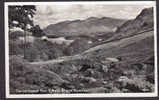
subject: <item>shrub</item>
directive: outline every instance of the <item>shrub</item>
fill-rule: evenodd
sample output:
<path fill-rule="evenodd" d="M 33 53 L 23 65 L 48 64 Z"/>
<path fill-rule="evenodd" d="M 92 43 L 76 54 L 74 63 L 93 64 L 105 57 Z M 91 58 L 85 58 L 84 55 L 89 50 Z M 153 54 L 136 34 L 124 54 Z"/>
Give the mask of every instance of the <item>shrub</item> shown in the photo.
<path fill-rule="evenodd" d="M 91 47 L 91 44 L 89 44 L 87 39 L 84 39 L 80 38 L 82 39 L 77 39 L 68 46 L 65 52 L 66 54 L 70 55 L 74 55 L 82 52 L 86 50 Z"/>
<path fill-rule="evenodd" d="M 9 55 L 18 55 L 23 54 L 23 48 L 20 47 L 21 43 L 20 41 L 16 40 L 9 40 Z"/>
<path fill-rule="evenodd" d="M 41 58 L 37 56 L 41 56 L 39 55 L 39 51 L 33 46 L 29 46 L 26 51 L 26 59 L 31 62 L 36 61 L 38 59 L 39 59 Z"/>
<path fill-rule="evenodd" d="M 10 71 L 10 85 L 11 93 L 17 94 L 17 91 L 15 90 L 22 90 L 20 91 L 27 90 L 36 90 L 43 89 L 47 90 L 51 88 L 58 87 L 60 90 L 61 83 L 62 85 L 64 81 L 65 82 L 59 75 L 53 72 L 49 71 L 45 69 L 39 68 L 41 66 L 34 66 L 30 65 L 27 61 L 22 58 L 18 56 L 11 56 L 9 60 L 10 64 L 9 63 Z M 47 94 L 50 91 L 46 91 Z"/>
<path fill-rule="evenodd" d="M 59 44 L 52 43 L 48 41 L 43 41 L 39 39 L 35 39 L 35 41 L 31 44 L 30 44 L 26 50 L 26 58 L 27 60 L 32 62 L 35 61 L 40 61 L 38 60 L 42 61 L 41 60 L 43 61 L 48 60 L 55 59 L 59 57 L 64 55 L 63 53 L 64 49 L 62 45 L 57 45 Z"/>
<path fill-rule="evenodd" d="M 24 35 L 24 32 L 20 31 L 13 31 L 15 32 L 10 32 L 9 35 L 9 39 L 16 40 L 14 39 L 19 39 L 17 38 Z"/>

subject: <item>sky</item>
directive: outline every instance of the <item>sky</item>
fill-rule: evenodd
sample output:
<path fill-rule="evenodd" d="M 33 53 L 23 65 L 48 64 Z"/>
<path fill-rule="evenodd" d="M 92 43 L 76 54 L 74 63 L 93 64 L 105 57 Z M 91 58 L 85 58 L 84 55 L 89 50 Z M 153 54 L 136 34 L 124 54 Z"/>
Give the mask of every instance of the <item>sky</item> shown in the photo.
<path fill-rule="evenodd" d="M 154 5 L 150 4 L 146 3 L 146 4 L 141 3 L 139 4 L 126 4 L 126 5 L 121 4 L 115 5 L 111 4 L 107 5 L 109 4 L 68 4 L 70 3 L 64 4 L 62 4 L 58 3 L 60 4 L 42 5 L 36 5 L 37 11 L 36 10 L 36 14 L 34 17 L 34 21 L 35 25 L 40 25 L 40 26 L 42 29 L 46 27 L 50 24 L 54 24 L 62 21 L 71 20 L 75 20 L 79 19 L 82 20 L 86 19 L 90 17 L 99 17 L 97 18 L 105 17 L 109 17 L 121 19 L 134 19 L 142 10 L 142 9 L 151 7 Z"/>

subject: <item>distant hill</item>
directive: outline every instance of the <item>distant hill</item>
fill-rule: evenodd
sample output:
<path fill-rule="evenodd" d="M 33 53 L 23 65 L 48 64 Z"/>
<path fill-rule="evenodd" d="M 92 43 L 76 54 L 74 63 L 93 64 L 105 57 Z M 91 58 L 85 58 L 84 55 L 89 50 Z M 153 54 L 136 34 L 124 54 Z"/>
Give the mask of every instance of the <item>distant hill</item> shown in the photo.
<path fill-rule="evenodd" d="M 45 28 L 44 30 L 47 35 L 64 36 L 75 36 L 82 35 L 93 36 L 99 34 L 103 34 L 111 32 L 114 32 L 116 28 L 123 24 L 125 21 L 126 20 L 117 19 L 106 17 L 99 18 L 95 17 L 91 17 L 85 20 L 80 20 L 68 21 L 64 21 L 56 24 L 52 24 Z"/>

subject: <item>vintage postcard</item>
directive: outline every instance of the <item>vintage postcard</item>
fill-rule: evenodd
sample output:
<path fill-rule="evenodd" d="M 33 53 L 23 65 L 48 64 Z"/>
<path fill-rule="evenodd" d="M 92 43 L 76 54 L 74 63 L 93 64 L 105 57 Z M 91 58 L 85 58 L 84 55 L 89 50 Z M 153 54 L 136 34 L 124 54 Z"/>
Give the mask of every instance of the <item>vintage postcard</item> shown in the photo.
<path fill-rule="evenodd" d="M 155 97 L 158 95 L 157 78 L 157 52 L 156 9 L 156 1 L 111 1 L 75 2 L 5 2 L 5 49 L 6 47 L 5 57 L 6 91 L 6 98 L 49 98 L 92 97 L 90 98 L 97 97 L 97 98 L 104 97 Z"/>

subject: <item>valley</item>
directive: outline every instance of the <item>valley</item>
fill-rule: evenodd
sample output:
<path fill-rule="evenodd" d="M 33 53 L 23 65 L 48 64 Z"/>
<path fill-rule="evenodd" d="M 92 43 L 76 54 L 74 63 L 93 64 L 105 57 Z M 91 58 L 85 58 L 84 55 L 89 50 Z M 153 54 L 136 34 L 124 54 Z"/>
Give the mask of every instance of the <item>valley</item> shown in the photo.
<path fill-rule="evenodd" d="M 9 48 L 10 77 L 11 77 L 10 81 L 11 93 L 16 94 L 16 89 L 20 90 L 27 89 L 42 89 L 48 91 L 40 91 L 34 94 L 52 94 L 65 93 L 61 90 L 63 90 L 67 93 L 73 94 L 76 93 L 144 93 L 150 93 L 155 91 L 154 87 L 155 83 L 154 73 L 155 65 L 154 38 L 156 34 L 154 33 L 153 8 L 144 8 L 134 19 L 130 20 L 124 20 L 106 17 L 99 18 L 93 17 L 88 18 L 84 20 L 65 21 L 54 24 L 49 25 L 44 29 L 45 35 L 37 37 L 33 35 L 34 40 L 25 44 L 26 48 L 26 58 L 24 58 L 23 53 L 24 43 L 23 45 L 24 39 L 20 39 L 13 35 L 10 39 L 9 42 L 10 47 Z M 50 90 L 56 90 L 59 92 L 49 91 Z"/>

